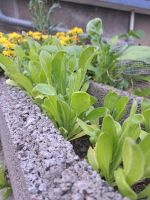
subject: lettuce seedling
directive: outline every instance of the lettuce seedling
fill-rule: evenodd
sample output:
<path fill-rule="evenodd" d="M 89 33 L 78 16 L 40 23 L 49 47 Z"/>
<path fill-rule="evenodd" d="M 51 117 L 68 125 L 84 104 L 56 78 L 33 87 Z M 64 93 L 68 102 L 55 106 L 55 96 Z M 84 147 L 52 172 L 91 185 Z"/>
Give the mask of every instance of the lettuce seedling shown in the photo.
<path fill-rule="evenodd" d="M 150 160 L 149 162 L 150 152 L 149 148 L 150 144 L 150 135 L 145 131 L 145 137 L 140 137 L 142 131 L 141 126 L 145 121 L 144 116 L 140 114 L 136 114 L 137 104 L 134 100 L 129 117 L 125 120 L 122 126 L 116 121 L 115 121 L 111 115 L 106 114 L 103 120 L 102 125 L 100 130 L 99 128 L 99 135 L 97 136 L 97 140 L 94 148 L 90 147 L 88 151 L 87 157 L 89 162 L 95 170 L 99 172 L 109 183 L 109 184 L 113 186 L 117 186 L 120 191 L 123 195 L 128 197 L 131 199 L 135 199 L 144 198 L 150 196 L 150 186 L 148 185 L 144 190 L 139 193 L 133 190 L 133 186 L 140 182 L 144 181 L 146 178 L 150 178 Z"/>

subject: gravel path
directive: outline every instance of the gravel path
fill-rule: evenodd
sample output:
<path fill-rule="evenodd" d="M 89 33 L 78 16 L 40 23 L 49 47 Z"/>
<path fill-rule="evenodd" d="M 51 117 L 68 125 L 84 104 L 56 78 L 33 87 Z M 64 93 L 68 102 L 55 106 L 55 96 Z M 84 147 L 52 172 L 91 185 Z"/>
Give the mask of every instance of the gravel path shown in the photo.
<path fill-rule="evenodd" d="M 127 198 L 123 198 L 118 192 L 114 192 L 112 188 L 108 187 L 107 183 L 103 181 L 97 173 L 92 170 L 85 160 L 80 160 L 78 156 L 74 152 L 72 145 L 63 138 L 50 120 L 42 114 L 37 106 L 32 104 L 31 100 L 21 90 L 5 85 L 3 77 L 0 80 L 0 105 L 4 115 L 9 131 L 10 145 L 11 152 L 14 148 L 14 157 L 13 155 L 7 160 L 13 164 L 8 168 L 10 172 L 15 159 L 19 159 L 15 167 L 16 167 L 19 172 L 19 167 L 20 167 L 26 183 L 25 189 L 29 192 L 29 197 L 19 197 L 22 195 L 19 195 L 22 186 L 18 184 L 18 188 L 14 187 L 13 189 L 16 200 L 32 200 L 30 199 L 39 200 L 127 200 Z M 4 142 L 7 142 L 4 135 L 2 135 L 7 133 L 1 133 Z M 13 180 L 19 176 L 16 174 L 11 177 Z M 10 150 L 4 149 L 10 154 Z M 21 174 L 20 176 L 18 180 L 21 180 Z"/>

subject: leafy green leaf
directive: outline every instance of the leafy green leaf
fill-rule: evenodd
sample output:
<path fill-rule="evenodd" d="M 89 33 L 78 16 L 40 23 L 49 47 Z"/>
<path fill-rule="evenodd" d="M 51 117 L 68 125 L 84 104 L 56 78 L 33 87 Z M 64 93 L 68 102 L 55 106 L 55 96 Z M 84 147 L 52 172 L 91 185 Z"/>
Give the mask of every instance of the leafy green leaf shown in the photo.
<path fill-rule="evenodd" d="M 74 92 L 71 97 L 71 106 L 75 111 L 77 114 L 78 115 L 79 115 L 87 110 L 91 105 L 91 98 L 89 94 L 85 92 L 79 91 L 78 92 Z"/>
<path fill-rule="evenodd" d="M 136 113 L 137 109 L 137 101 L 135 100 L 133 100 L 132 106 L 130 112 L 130 117 L 134 117 L 132 116 Z"/>
<path fill-rule="evenodd" d="M 125 50 L 123 54 L 119 57 L 119 60 L 131 60 L 138 61 L 142 61 L 146 63 L 150 64 L 150 47 L 146 46 L 139 46 L 133 45 L 135 46 L 130 46 L 129 48 Z"/>
<path fill-rule="evenodd" d="M 100 131 L 96 125 L 89 125 L 87 124 L 83 121 L 78 118 L 77 121 L 77 122 L 81 128 L 82 128 L 86 135 L 88 135 L 93 139 L 93 143 L 96 143 L 98 135 L 100 134 Z"/>
<path fill-rule="evenodd" d="M 147 109 L 150 109 L 150 100 L 145 98 L 142 100 L 141 107 L 142 112 Z"/>
<path fill-rule="evenodd" d="M 117 103 L 118 99 L 118 97 L 116 93 L 111 91 L 105 96 L 104 101 L 104 107 L 108 108 L 110 111 L 111 113 L 112 111 L 115 107 Z"/>
<path fill-rule="evenodd" d="M 113 149 L 113 139 L 112 134 L 102 133 L 100 134 L 102 135 L 100 135 L 96 144 L 96 156 L 98 164 L 103 176 L 105 176 L 106 180 L 108 180 L 109 182 L 110 176 L 110 165 L 112 161 Z"/>
<path fill-rule="evenodd" d="M 126 176 L 126 179 L 129 185 L 131 185 L 135 183 L 141 179 L 144 173 L 144 166 L 145 162 L 143 153 L 141 149 L 139 147 L 132 139 L 128 138 L 126 138 L 124 143 L 122 153 L 124 169 L 124 172 Z"/>
<path fill-rule="evenodd" d="M 10 75 L 10 76 L 15 73 L 19 72 L 18 69 L 17 65 L 12 59 L 5 56 L 1 54 L 0 55 L 0 66 L 5 72 L 6 70 L 6 73 Z"/>
<path fill-rule="evenodd" d="M 98 171 L 99 168 L 96 157 L 95 150 L 90 147 L 88 150 L 87 156 L 88 160 L 88 161 L 94 170 Z"/>
<path fill-rule="evenodd" d="M 115 176 L 116 183 L 121 193 L 125 196 L 131 199 L 135 200 L 137 199 L 137 195 L 136 194 L 132 189 L 128 183 L 126 179 L 125 175 L 122 169 L 120 168 L 117 170 L 116 170 L 114 174 Z"/>
<path fill-rule="evenodd" d="M 97 46 L 98 45 L 99 45 L 103 32 L 102 24 L 102 20 L 100 18 L 96 18 L 88 22 L 87 26 L 86 27 L 86 31 L 88 35 L 89 37 L 90 35 L 91 41 L 92 43 Z"/>
<path fill-rule="evenodd" d="M 33 88 L 32 83 L 29 78 L 28 78 L 22 74 L 21 73 L 17 73 L 13 75 L 13 77 L 16 83 L 18 84 L 23 88 L 31 95 L 32 91 Z"/>
<path fill-rule="evenodd" d="M 109 113 L 108 109 L 104 107 L 101 107 L 93 109 L 91 112 L 90 111 L 86 117 L 87 120 L 91 120 L 89 121 L 93 123 L 97 120 L 99 120 L 99 118 L 103 117 L 108 113 Z"/>
<path fill-rule="evenodd" d="M 89 65 L 93 58 L 95 54 L 94 53 L 95 48 L 91 46 L 90 46 L 86 48 L 82 51 L 82 52 L 79 58 L 79 63 L 78 61 L 79 70 L 81 67 L 82 71 L 82 76 L 84 77 L 87 71 Z"/>
<path fill-rule="evenodd" d="M 107 134 L 112 136 L 113 148 L 113 150 L 116 150 L 117 146 L 117 142 L 118 138 L 117 136 L 117 132 L 116 127 L 117 129 L 115 122 L 111 116 L 109 115 L 108 115 L 104 117 L 102 124 L 102 132 L 103 132 Z"/>
<path fill-rule="evenodd" d="M 15 52 L 18 59 L 22 62 L 25 57 L 26 57 L 25 53 L 23 49 L 20 45 L 15 45 Z"/>
<path fill-rule="evenodd" d="M 41 51 L 40 54 L 39 58 L 40 60 L 41 66 L 44 71 L 47 78 L 47 81 L 50 85 L 52 82 L 51 78 L 52 68 L 52 63 L 51 65 L 52 60 L 51 55 L 46 51 Z"/>
<path fill-rule="evenodd" d="M 49 96 L 49 97 L 45 99 L 43 105 L 42 103 L 42 107 L 49 113 L 47 114 L 50 114 L 53 119 L 59 124 L 61 123 L 60 115 L 59 114 L 57 104 L 57 96 Z"/>
<path fill-rule="evenodd" d="M 126 96 L 122 96 L 118 101 L 115 108 L 113 115 L 115 120 L 117 121 L 121 120 L 121 119 L 124 115 L 126 111 L 126 109 L 128 102 L 128 97 Z"/>
<path fill-rule="evenodd" d="M 144 126 L 145 124 L 145 130 L 150 133 L 150 108 L 145 110 L 142 112 L 142 113 L 144 117 L 145 121 Z"/>
<path fill-rule="evenodd" d="M 52 61 L 52 72 L 53 78 L 52 76 L 52 81 L 55 87 L 58 92 L 59 93 L 63 95 L 67 94 L 66 93 L 66 80 L 67 82 L 66 73 L 67 69 L 66 68 L 64 60 L 65 60 L 65 52 L 63 51 L 59 51 L 54 57 Z"/>
<path fill-rule="evenodd" d="M 32 89 L 35 90 L 45 95 L 49 96 L 56 95 L 56 91 L 54 87 L 50 85 L 42 83 L 38 84 Z"/>

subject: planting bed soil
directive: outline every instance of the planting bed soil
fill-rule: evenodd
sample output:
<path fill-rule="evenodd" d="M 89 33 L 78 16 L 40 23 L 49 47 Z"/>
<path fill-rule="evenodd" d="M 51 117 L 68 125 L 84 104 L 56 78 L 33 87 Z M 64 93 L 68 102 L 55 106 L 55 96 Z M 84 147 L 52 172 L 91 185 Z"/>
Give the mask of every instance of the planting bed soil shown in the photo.
<path fill-rule="evenodd" d="M 0 123 L 0 132 L 6 165 L 7 165 L 11 182 L 15 200 L 58 200 L 83 200 L 81 199 L 92 200 L 96 199 L 99 200 L 126 200 L 129 198 L 123 198 L 118 192 L 113 190 L 106 182 L 102 180 L 100 176 L 94 171 L 92 169 L 85 160 L 81 159 L 76 155 L 70 142 L 64 140 L 64 139 L 51 121 L 45 116 L 41 112 L 38 106 L 34 105 L 29 97 L 21 90 L 15 87 L 7 86 L 3 77 L 0 77 L 0 116 L 1 114 Z M 79 146 L 75 148 L 80 148 L 80 144 Z"/>

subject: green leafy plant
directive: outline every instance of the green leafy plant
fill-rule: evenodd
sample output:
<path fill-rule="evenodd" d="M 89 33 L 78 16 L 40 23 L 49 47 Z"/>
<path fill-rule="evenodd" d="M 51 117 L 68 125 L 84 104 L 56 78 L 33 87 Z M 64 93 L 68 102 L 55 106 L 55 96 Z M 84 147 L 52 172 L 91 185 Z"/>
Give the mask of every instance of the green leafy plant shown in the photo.
<path fill-rule="evenodd" d="M 92 59 L 95 54 L 95 47 L 89 46 L 79 50 L 78 54 L 74 55 L 74 50 L 75 46 L 71 48 L 67 49 L 59 45 L 54 52 L 52 46 L 42 45 L 29 39 L 28 44 L 28 52 L 24 51 L 20 46 L 16 46 L 16 56 L 15 61 L 0 54 L 0 65 L 11 79 L 12 80 L 7 82 L 12 84 L 16 83 L 24 89 L 32 97 L 34 101 L 40 105 L 47 114 L 55 123 L 60 130 L 64 137 L 69 140 L 83 135 L 83 133 L 80 133 L 81 129 L 77 123 L 77 118 L 84 120 L 86 114 L 89 110 L 94 109 L 92 105 L 96 102 L 95 98 L 90 96 L 86 91 L 88 88 L 89 84 L 86 77 L 87 70 L 90 63 Z"/>
<path fill-rule="evenodd" d="M 90 136 L 90 140 L 92 144 L 95 144 L 100 134 L 99 124 L 99 120 L 102 119 L 109 114 L 110 115 L 116 120 L 116 126 L 120 127 L 118 122 L 120 122 L 124 116 L 126 112 L 128 101 L 128 97 L 126 96 L 118 97 L 118 95 L 114 92 L 111 91 L 105 96 L 104 101 L 104 106 L 93 109 L 89 112 L 88 113 L 83 121 L 80 119 L 78 119 L 78 123 L 82 129 L 84 133 Z M 135 106 L 136 108 L 136 105 Z"/>
<path fill-rule="evenodd" d="M 9 196 L 10 197 L 12 193 L 12 191 L 10 183 L 7 182 L 9 181 L 7 181 L 5 176 L 5 172 L 2 166 L 0 166 L 0 188 L 3 192 L 3 200 L 7 200 Z"/>
<path fill-rule="evenodd" d="M 52 24 L 51 18 L 50 17 L 52 13 L 56 8 L 60 8 L 60 4 L 59 2 L 55 3 L 54 4 L 52 0 L 52 4 L 49 9 L 48 1 L 46 0 L 30 0 L 29 4 L 29 8 L 31 12 L 33 19 L 34 24 L 36 29 L 41 32 L 46 32 L 51 31 L 57 26 L 59 25 L 55 24 Z"/>
<path fill-rule="evenodd" d="M 118 59 L 124 50 L 125 50 L 126 46 L 118 48 L 118 46 L 113 44 L 115 42 L 111 42 L 114 40 L 104 41 L 102 39 L 103 29 L 102 22 L 100 18 L 96 18 L 92 20 L 87 24 L 86 31 L 91 40 L 91 43 L 95 46 L 96 46 L 98 52 L 93 61 L 93 64 L 89 67 L 89 71 L 93 71 L 92 72 L 94 75 L 94 80 L 101 82 L 105 84 L 114 85 L 112 86 L 118 87 L 118 83 L 119 85 L 123 84 L 124 80 L 122 76 L 121 75 L 122 70 L 117 70 Z"/>
<path fill-rule="evenodd" d="M 150 166 L 149 159 L 150 153 L 149 148 L 150 142 L 149 125 L 149 108 L 149 103 L 146 99 L 142 105 L 142 114 L 136 114 L 137 109 L 137 105 L 136 101 L 134 101 L 128 118 L 124 122 L 121 126 L 118 122 L 114 120 L 110 114 L 106 114 L 104 118 L 102 123 L 101 128 L 97 129 L 98 134 L 96 144 L 93 149 L 91 146 L 88 151 L 87 157 L 89 162 L 95 170 L 99 172 L 112 186 L 117 186 L 122 194 L 132 199 L 137 199 L 144 198 L 150 196 L 150 186 L 145 186 L 144 190 L 143 190 L 138 193 L 132 188 L 138 183 L 142 183 L 145 179 L 150 177 Z M 144 130 L 140 129 L 142 124 L 144 126 Z M 111 96 L 111 99 L 115 99 L 115 96 Z M 105 105 L 107 101 L 109 94 L 106 99 Z M 81 126 L 85 132 L 86 129 Z M 84 124 L 87 128 L 89 125 Z M 89 135 L 93 133 L 93 130 L 92 130 Z M 113 106 L 113 102 L 109 107 Z"/>
<path fill-rule="evenodd" d="M 146 46 L 128 45 L 126 44 L 122 45 L 119 42 L 120 39 L 135 38 L 139 38 L 143 35 L 142 31 L 131 31 L 127 34 L 117 35 L 106 41 L 103 41 L 102 36 L 103 32 L 103 28 L 101 19 L 96 18 L 87 23 L 86 31 L 90 39 L 92 44 L 96 47 L 98 52 L 89 68 L 89 74 L 92 75 L 94 80 L 106 84 L 111 85 L 120 89 L 130 89 L 138 95 L 143 96 L 150 96 L 150 92 L 148 83 L 144 88 L 138 88 L 137 82 L 141 81 L 139 82 L 149 83 L 150 79 L 149 74 L 150 74 L 149 65 L 150 65 L 149 60 L 149 54 L 150 48 Z"/>
<path fill-rule="evenodd" d="M 82 136 L 86 134 L 85 133 L 80 131 L 82 130 L 81 129 L 77 122 L 77 118 L 80 118 L 84 120 L 85 117 L 87 112 L 92 108 L 92 106 L 96 101 L 96 99 L 91 96 L 87 93 L 82 91 L 77 91 L 79 92 L 73 92 L 70 99 L 70 102 L 67 103 L 61 96 L 51 95 L 47 98 L 45 99 L 43 104 L 42 105 L 42 106 L 47 113 L 59 128 L 62 134 L 67 140 L 71 140 Z"/>

